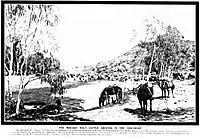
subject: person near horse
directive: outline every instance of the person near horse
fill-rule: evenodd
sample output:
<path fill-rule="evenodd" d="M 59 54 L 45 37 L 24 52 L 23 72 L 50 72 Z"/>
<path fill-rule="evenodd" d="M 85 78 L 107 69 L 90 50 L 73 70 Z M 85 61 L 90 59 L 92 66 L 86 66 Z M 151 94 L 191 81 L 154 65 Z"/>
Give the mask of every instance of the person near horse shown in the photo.
<path fill-rule="evenodd" d="M 145 114 L 145 113 L 147 110 L 147 100 L 150 100 L 150 111 L 152 111 L 152 102 L 153 98 L 152 100 L 153 92 L 153 87 L 149 87 L 148 84 L 149 83 L 147 83 L 139 85 L 137 93 L 137 95 L 141 109 L 141 112 L 144 116 Z"/>

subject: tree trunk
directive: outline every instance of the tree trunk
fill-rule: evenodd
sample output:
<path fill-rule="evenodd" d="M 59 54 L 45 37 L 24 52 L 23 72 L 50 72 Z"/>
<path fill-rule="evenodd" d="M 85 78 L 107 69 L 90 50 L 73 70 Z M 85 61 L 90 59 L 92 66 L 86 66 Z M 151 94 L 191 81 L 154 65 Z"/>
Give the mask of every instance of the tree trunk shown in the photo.
<path fill-rule="evenodd" d="M 44 62 L 42 65 L 42 73 L 44 76 L 45 73 Z"/>
<path fill-rule="evenodd" d="M 23 86 L 24 80 L 23 76 L 20 76 L 20 87 L 19 92 L 17 98 L 17 103 L 16 110 L 16 114 L 19 115 L 20 110 L 20 106 L 21 100 L 20 96 L 24 89 L 24 84 Z"/>
<path fill-rule="evenodd" d="M 159 78 L 162 77 L 162 70 L 163 66 L 161 62 L 160 74 L 159 72 Z"/>
<path fill-rule="evenodd" d="M 9 78 L 8 84 L 9 82 L 8 87 L 9 91 L 12 98 L 12 91 L 10 87 L 11 87 L 10 82 L 11 77 L 13 72 L 13 46 L 11 43 L 11 51 L 10 56 L 11 54 L 10 65 L 9 63 L 10 67 L 9 73 L 9 77 L 8 80 Z"/>
<path fill-rule="evenodd" d="M 143 79 L 142 77 L 143 81 L 145 79 L 144 76 L 145 75 L 144 70 L 144 66 L 143 69 Z"/>
<path fill-rule="evenodd" d="M 19 112 L 20 103 L 21 101 L 20 96 L 24 89 L 24 84 L 23 86 L 24 82 L 23 71 L 23 66 L 25 65 L 25 61 L 23 61 L 20 69 L 21 73 L 20 71 L 20 87 L 17 99 L 16 113 L 18 116 Z"/>
<path fill-rule="evenodd" d="M 171 67 L 169 65 L 168 72 L 168 78 L 170 78 L 171 71 Z"/>
<path fill-rule="evenodd" d="M 10 82 L 10 76 L 8 76 L 8 81 L 7 79 L 8 85 L 8 89 L 9 97 L 12 97 L 12 94 Z"/>
<path fill-rule="evenodd" d="M 149 80 L 151 73 L 152 66 L 154 54 L 155 52 L 155 45 L 154 43 L 152 58 L 151 56 L 151 60 L 148 73 L 147 77 L 147 81 L 149 81 Z"/>

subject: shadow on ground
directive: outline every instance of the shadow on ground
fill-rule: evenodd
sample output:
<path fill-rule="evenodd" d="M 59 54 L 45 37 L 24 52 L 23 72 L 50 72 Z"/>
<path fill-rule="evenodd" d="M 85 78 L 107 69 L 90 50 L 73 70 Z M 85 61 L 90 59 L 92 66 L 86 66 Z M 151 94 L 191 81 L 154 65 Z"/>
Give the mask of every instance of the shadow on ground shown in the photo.
<path fill-rule="evenodd" d="M 161 110 L 155 111 L 149 112 L 151 111 L 147 111 L 145 116 L 144 117 L 141 113 L 141 109 L 139 108 L 136 109 L 124 108 L 124 112 L 125 111 L 134 115 L 137 115 L 139 119 L 140 117 L 142 121 L 168 121 L 172 122 L 176 121 L 180 122 L 189 121 L 194 121 L 194 108 L 192 107 L 184 108 L 180 107 L 173 110 L 172 110 L 168 108 Z"/>
<path fill-rule="evenodd" d="M 77 115 L 71 114 L 69 113 L 84 111 L 84 107 L 83 109 L 82 104 L 86 101 L 82 99 L 81 99 L 66 97 L 63 98 L 61 102 L 62 102 L 62 106 L 60 110 L 56 108 L 55 100 L 52 99 L 51 94 L 49 91 L 49 88 L 42 88 L 44 89 L 39 89 L 29 90 L 23 93 L 21 97 L 24 104 L 26 108 L 30 107 L 31 108 L 27 109 L 24 108 L 19 116 L 14 115 L 7 119 L 5 120 L 12 121 L 91 121 L 91 120 L 76 116 Z"/>

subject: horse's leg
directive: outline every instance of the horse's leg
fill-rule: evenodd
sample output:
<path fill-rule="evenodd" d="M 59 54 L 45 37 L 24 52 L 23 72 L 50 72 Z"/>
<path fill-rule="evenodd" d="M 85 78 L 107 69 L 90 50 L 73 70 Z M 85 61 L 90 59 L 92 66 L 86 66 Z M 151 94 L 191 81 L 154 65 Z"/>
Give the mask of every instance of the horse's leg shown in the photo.
<path fill-rule="evenodd" d="M 150 99 L 150 110 L 152 113 L 152 99 Z"/>
<path fill-rule="evenodd" d="M 116 95 L 116 103 L 119 103 L 119 96 L 117 92 Z"/>
<path fill-rule="evenodd" d="M 108 103 L 106 104 L 110 104 L 110 96 L 107 96 Z"/>
<path fill-rule="evenodd" d="M 114 100 L 112 95 L 111 100 L 112 98 L 112 104 L 114 104 Z"/>
<path fill-rule="evenodd" d="M 139 101 L 141 109 L 141 114 L 143 114 L 143 112 L 142 101 L 140 99 Z"/>
<path fill-rule="evenodd" d="M 168 96 L 167 96 L 169 99 L 170 93 L 169 88 L 167 88 Z"/>
<path fill-rule="evenodd" d="M 171 89 L 173 98 L 174 98 L 173 89 L 172 87 Z"/>
<path fill-rule="evenodd" d="M 162 100 L 164 97 L 164 91 L 165 93 L 164 89 L 160 89 L 162 90 Z"/>
<path fill-rule="evenodd" d="M 165 88 L 164 90 L 164 94 L 165 100 L 167 96 L 167 92 Z"/>
<path fill-rule="evenodd" d="M 147 100 L 146 100 L 144 101 L 143 102 L 143 115 L 145 115 L 145 113 L 147 110 Z"/>
<path fill-rule="evenodd" d="M 148 104 L 147 100 L 143 102 L 145 102 L 145 111 L 147 111 Z"/>

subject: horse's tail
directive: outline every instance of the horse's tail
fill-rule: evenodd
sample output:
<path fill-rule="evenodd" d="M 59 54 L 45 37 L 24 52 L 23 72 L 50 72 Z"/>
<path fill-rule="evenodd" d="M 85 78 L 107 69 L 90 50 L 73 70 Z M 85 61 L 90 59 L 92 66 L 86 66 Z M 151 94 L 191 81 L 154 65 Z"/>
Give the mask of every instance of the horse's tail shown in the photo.
<path fill-rule="evenodd" d="M 122 94 L 123 96 L 122 92 L 123 93 L 122 90 L 123 89 L 119 89 L 120 96 L 120 100 L 122 100 Z"/>
<path fill-rule="evenodd" d="M 174 91 L 175 87 L 175 84 L 173 82 L 172 84 L 172 88 Z"/>

